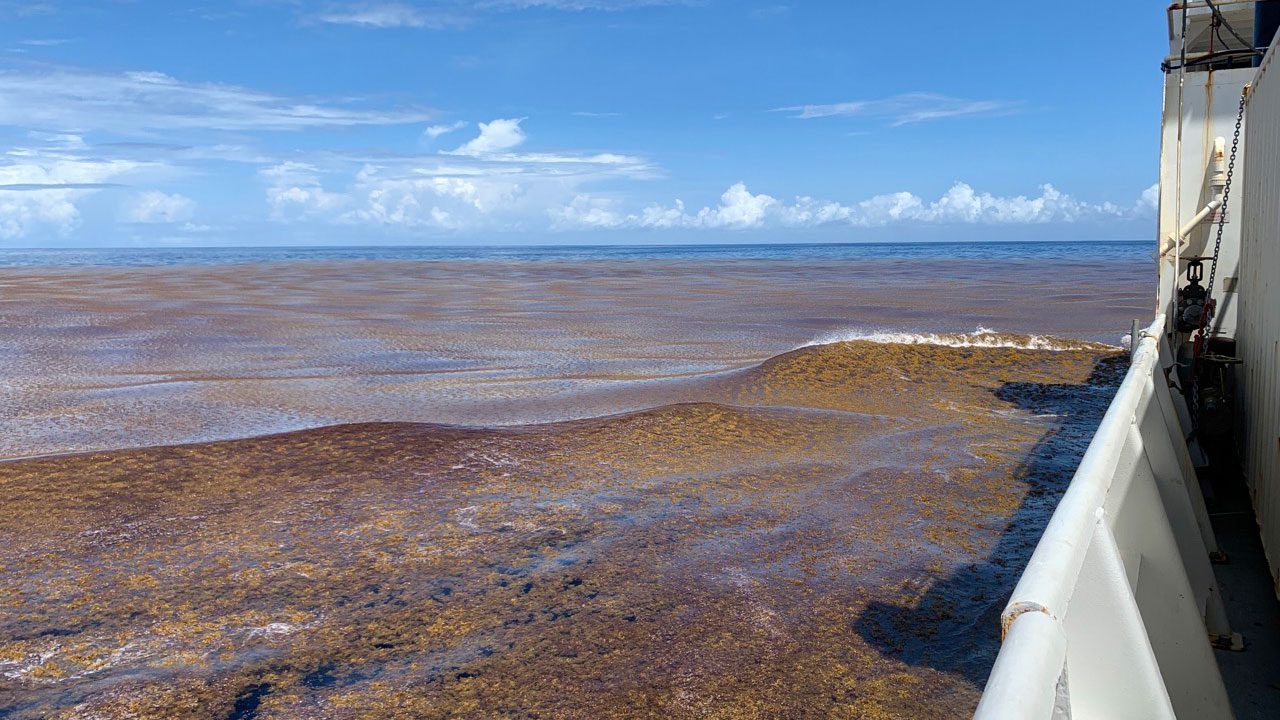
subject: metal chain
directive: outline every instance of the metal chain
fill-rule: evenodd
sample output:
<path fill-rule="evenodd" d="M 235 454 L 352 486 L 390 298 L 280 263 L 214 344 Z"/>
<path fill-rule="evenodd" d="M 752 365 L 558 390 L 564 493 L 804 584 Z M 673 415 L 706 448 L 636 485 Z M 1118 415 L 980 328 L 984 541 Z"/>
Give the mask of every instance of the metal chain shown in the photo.
<path fill-rule="evenodd" d="M 1198 366 L 1199 357 L 1207 345 L 1207 333 L 1209 321 L 1215 305 L 1212 294 L 1218 265 L 1221 245 L 1227 214 L 1228 203 L 1237 156 L 1243 117 L 1246 105 L 1248 85 L 1242 90 L 1224 187 L 1212 258 L 1212 263 L 1205 293 L 1205 304 L 1200 316 L 1199 331 L 1193 346 L 1191 373 L 1191 387 L 1190 408 L 1194 427 L 1198 431 L 1200 423 L 1199 372 Z"/>
<path fill-rule="evenodd" d="M 1227 214 L 1228 203 L 1236 161 L 1244 113 L 1246 105 L 1247 94 L 1242 91 L 1226 176 L 1214 246 L 1213 259 L 1209 277 L 1206 287 L 1206 297 L 1211 303 L 1221 245 Z"/>

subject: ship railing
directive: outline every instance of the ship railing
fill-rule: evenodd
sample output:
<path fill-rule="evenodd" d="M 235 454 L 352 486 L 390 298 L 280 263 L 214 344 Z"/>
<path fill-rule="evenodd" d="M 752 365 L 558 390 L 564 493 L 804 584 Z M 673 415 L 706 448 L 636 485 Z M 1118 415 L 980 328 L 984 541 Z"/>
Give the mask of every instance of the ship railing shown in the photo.
<path fill-rule="evenodd" d="M 1183 434 L 1181 396 L 1170 392 L 1168 368 L 1172 367 L 1162 314 L 1133 340 L 1132 363 L 1002 614 L 1003 643 L 975 716 L 981 720 L 1013 718 L 1231 718 L 1229 703 L 1213 654 L 1210 635 L 1230 635 L 1209 559 L 1213 535 Z"/>

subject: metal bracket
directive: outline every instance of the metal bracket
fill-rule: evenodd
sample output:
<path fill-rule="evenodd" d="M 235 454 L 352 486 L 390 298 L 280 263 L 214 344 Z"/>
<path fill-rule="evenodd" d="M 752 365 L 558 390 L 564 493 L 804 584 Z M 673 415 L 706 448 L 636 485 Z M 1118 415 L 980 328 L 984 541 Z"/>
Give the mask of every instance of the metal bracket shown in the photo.
<path fill-rule="evenodd" d="M 1229 635 L 1210 635 L 1210 641 L 1212 646 L 1216 649 L 1225 650 L 1233 652 L 1243 652 L 1246 648 L 1243 634 L 1233 632 Z"/>

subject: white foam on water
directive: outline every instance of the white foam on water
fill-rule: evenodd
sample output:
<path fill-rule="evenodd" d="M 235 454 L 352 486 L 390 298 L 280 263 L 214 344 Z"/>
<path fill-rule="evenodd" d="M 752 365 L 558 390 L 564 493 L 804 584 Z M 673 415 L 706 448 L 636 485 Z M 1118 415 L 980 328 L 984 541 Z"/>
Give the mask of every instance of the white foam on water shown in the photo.
<path fill-rule="evenodd" d="M 1050 336 L 1007 333 L 980 326 L 970 333 L 918 333 L 895 331 L 876 331 L 854 330 L 830 333 L 812 341 L 803 347 L 858 341 L 886 344 L 928 345 L 963 348 L 1003 348 L 1054 351 L 1113 349 L 1117 346 Z"/>

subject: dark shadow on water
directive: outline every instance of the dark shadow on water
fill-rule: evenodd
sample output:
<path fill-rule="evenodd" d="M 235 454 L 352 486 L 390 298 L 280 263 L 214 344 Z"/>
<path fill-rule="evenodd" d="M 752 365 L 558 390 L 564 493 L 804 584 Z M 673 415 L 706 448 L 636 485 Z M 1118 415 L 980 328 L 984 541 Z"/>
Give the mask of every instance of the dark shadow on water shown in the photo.
<path fill-rule="evenodd" d="M 908 664 L 960 676 L 979 688 L 984 686 L 1000 645 L 999 618 L 1004 606 L 1108 406 L 1128 366 L 1128 357 L 1121 355 L 1101 359 L 1083 384 L 1006 383 L 994 392 L 997 398 L 1036 415 L 1052 415 L 1055 419 L 1015 472 L 1014 479 L 1029 486 L 1025 499 L 1005 524 L 998 542 L 985 560 L 959 568 L 933 584 L 917 603 L 908 607 L 873 601 L 855 622 L 856 630 L 883 654 Z"/>

